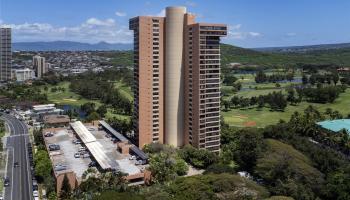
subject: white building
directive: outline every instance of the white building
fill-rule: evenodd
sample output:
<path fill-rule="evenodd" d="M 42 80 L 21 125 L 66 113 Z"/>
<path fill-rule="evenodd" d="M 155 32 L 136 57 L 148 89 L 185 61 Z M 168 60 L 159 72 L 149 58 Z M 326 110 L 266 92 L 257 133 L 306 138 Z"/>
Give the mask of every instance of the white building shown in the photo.
<path fill-rule="evenodd" d="M 25 69 L 12 69 L 12 79 L 17 81 L 19 82 L 23 82 L 29 80 L 31 80 L 35 78 L 35 74 L 34 70 L 27 68 L 23 68 Z"/>

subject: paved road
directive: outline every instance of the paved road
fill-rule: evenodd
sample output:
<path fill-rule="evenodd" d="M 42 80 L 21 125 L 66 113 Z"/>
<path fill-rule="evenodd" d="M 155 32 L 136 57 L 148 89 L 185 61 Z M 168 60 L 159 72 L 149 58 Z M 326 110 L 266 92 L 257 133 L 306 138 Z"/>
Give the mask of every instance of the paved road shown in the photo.
<path fill-rule="evenodd" d="M 30 171 L 30 167 L 27 146 L 29 142 L 28 131 L 26 124 L 12 116 L 7 114 L 3 114 L 2 117 L 10 130 L 10 135 L 7 139 L 6 147 L 8 152 L 8 160 L 6 168 L 7 172 L 6 173 L 10 180 L 10 186 L 5 187 L 4 199 L 9 200 L 32 200 L 32 180 Z M 19 162 L 19 167 L 14 168 L 14 162 Z"/>

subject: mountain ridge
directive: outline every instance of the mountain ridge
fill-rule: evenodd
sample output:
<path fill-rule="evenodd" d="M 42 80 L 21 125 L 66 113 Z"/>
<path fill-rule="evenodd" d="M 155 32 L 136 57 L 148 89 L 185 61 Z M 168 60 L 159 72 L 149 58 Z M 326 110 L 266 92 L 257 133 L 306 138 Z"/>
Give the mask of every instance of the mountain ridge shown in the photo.
<path fill-rule="evenodd" d="M 18 51 L 96 51 L 125 50 L 132 50 L 134 44 L 130 43 L 110 43 L 102 41 L 101 42 L 92 44 L 88 43 L 72 41 L 59 41 L 43 42 L 40 41 L 36 42 L 13 42 L 13 50 Z M 248 48 L 241 48 L 244 49 L 266 53 L 303 53 L 324 50 L 330 50 L 339 49 L 350 48 L 350 43 L 338 43 L 336 44 L 323 44 L 313 45 L 297 46 L 275 47 Z"/>
<path fill-rule="evenodd" d="M 281 53 L 303 53 L 317 51 L 331 50 L 340 49 L 350 48 L 350 43 L 335 43 L 333 44 L 325 44 L 307 45 L 295 46 L 275 47 L 269 47 L 253 48 L 251 49 L 262 52 Z"/>
<path fill-rule="evenodd" d="M 13 50 L 16 51 L 94 51 L 121 50 L 131 50 L 133 46 L 132 46 L 131 42 L 130 44 L 126 43 L 109 43 L 102 41 L 98 43 L 93 44 L 80 42 L 70 41 L 52 41 L 50 42 L 14 42 L 13 45 Z"/>

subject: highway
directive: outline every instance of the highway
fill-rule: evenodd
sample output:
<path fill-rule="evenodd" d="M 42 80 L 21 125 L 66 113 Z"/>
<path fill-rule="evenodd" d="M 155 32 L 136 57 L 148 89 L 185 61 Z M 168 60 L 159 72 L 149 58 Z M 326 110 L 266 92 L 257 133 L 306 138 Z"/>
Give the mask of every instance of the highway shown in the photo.
<path fill-rule="evenodd" d="M 10 180 L 10 186 L 4 187 L 4 199 L 9 200 L 32 200 L 32 181 L 30 169 L 30 163 L 29 159 L 27 146 L 29 142 L 28 130 L 26 124 L 23 122 L 8 114 L 2 114 L 1 118 L 5 120 L 5 122 L 8 126 L 11 135 L 7 137 L 6 146 L 8 154 L 6 169 L 6 175 Z M 18 162 L 19 166 L 14 168 L 14 162 Z"/>

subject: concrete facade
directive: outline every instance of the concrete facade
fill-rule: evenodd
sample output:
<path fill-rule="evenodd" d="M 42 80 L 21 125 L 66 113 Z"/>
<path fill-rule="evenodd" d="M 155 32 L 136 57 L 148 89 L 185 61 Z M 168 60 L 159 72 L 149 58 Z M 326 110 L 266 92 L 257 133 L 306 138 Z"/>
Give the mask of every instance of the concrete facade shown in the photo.
<path fill-rule="evenodd" d="M 12 59 L 12 55 L 11 32 L 11 28 L 0 28 L 0 81 L 8 81 L 11 79 Z"/>
<path fill-rule="evenodd" d="M 35 78 L 35 73 L 32 69 L 26 68 L 22 69 L 12 69 L 12 79 L 19 82 L 23 82 L 29 80 L 31 80 Z"/>
<path fill-rule="evenodd" d="M 130 20 L 130 29 L 134 31 L 134 83 L 133 87 L 134 95 L 134 105 L 133 124 L 138 146 L 142 147 L 143 145 L 155 142 L 163 143 L 164 139 L 163 131 L 164 127 L 164 87 L 163 89 L 164 81 L 164 44 L 164 18 L 158 17 L 153 17 L 144 16 L 140 17 L 137 17 Z"/>
<path fill-rule="evenodd" d="M 38 78 L 42 78 L 42 76 L 48 72 L 47 66 L 48 67 L 47 63 L 45 62 L 45 58 L 37 55 L 38 56 L 33 56 L 33 68 L 35 72 L 35 76 Z"/>
<path fill-rule="evenodd" d="M 179 147 L 185 144 L 190 144 L 198 148 L 204 148 L 218 153 L 220 146 L 220 37 L 227 35 L 227 26 L 222 24 L 211 24 L 195 23 L 195 16 L 186 13 L 186 7 L 167 7 L 166 12 L 166 17 L 157 17 L 141 16 L 130 19 L 130 30 L 134 30 L 134 115 L 133 120 L 135 133 L 140 147 L 153 142 L 164 143 Z"/>

